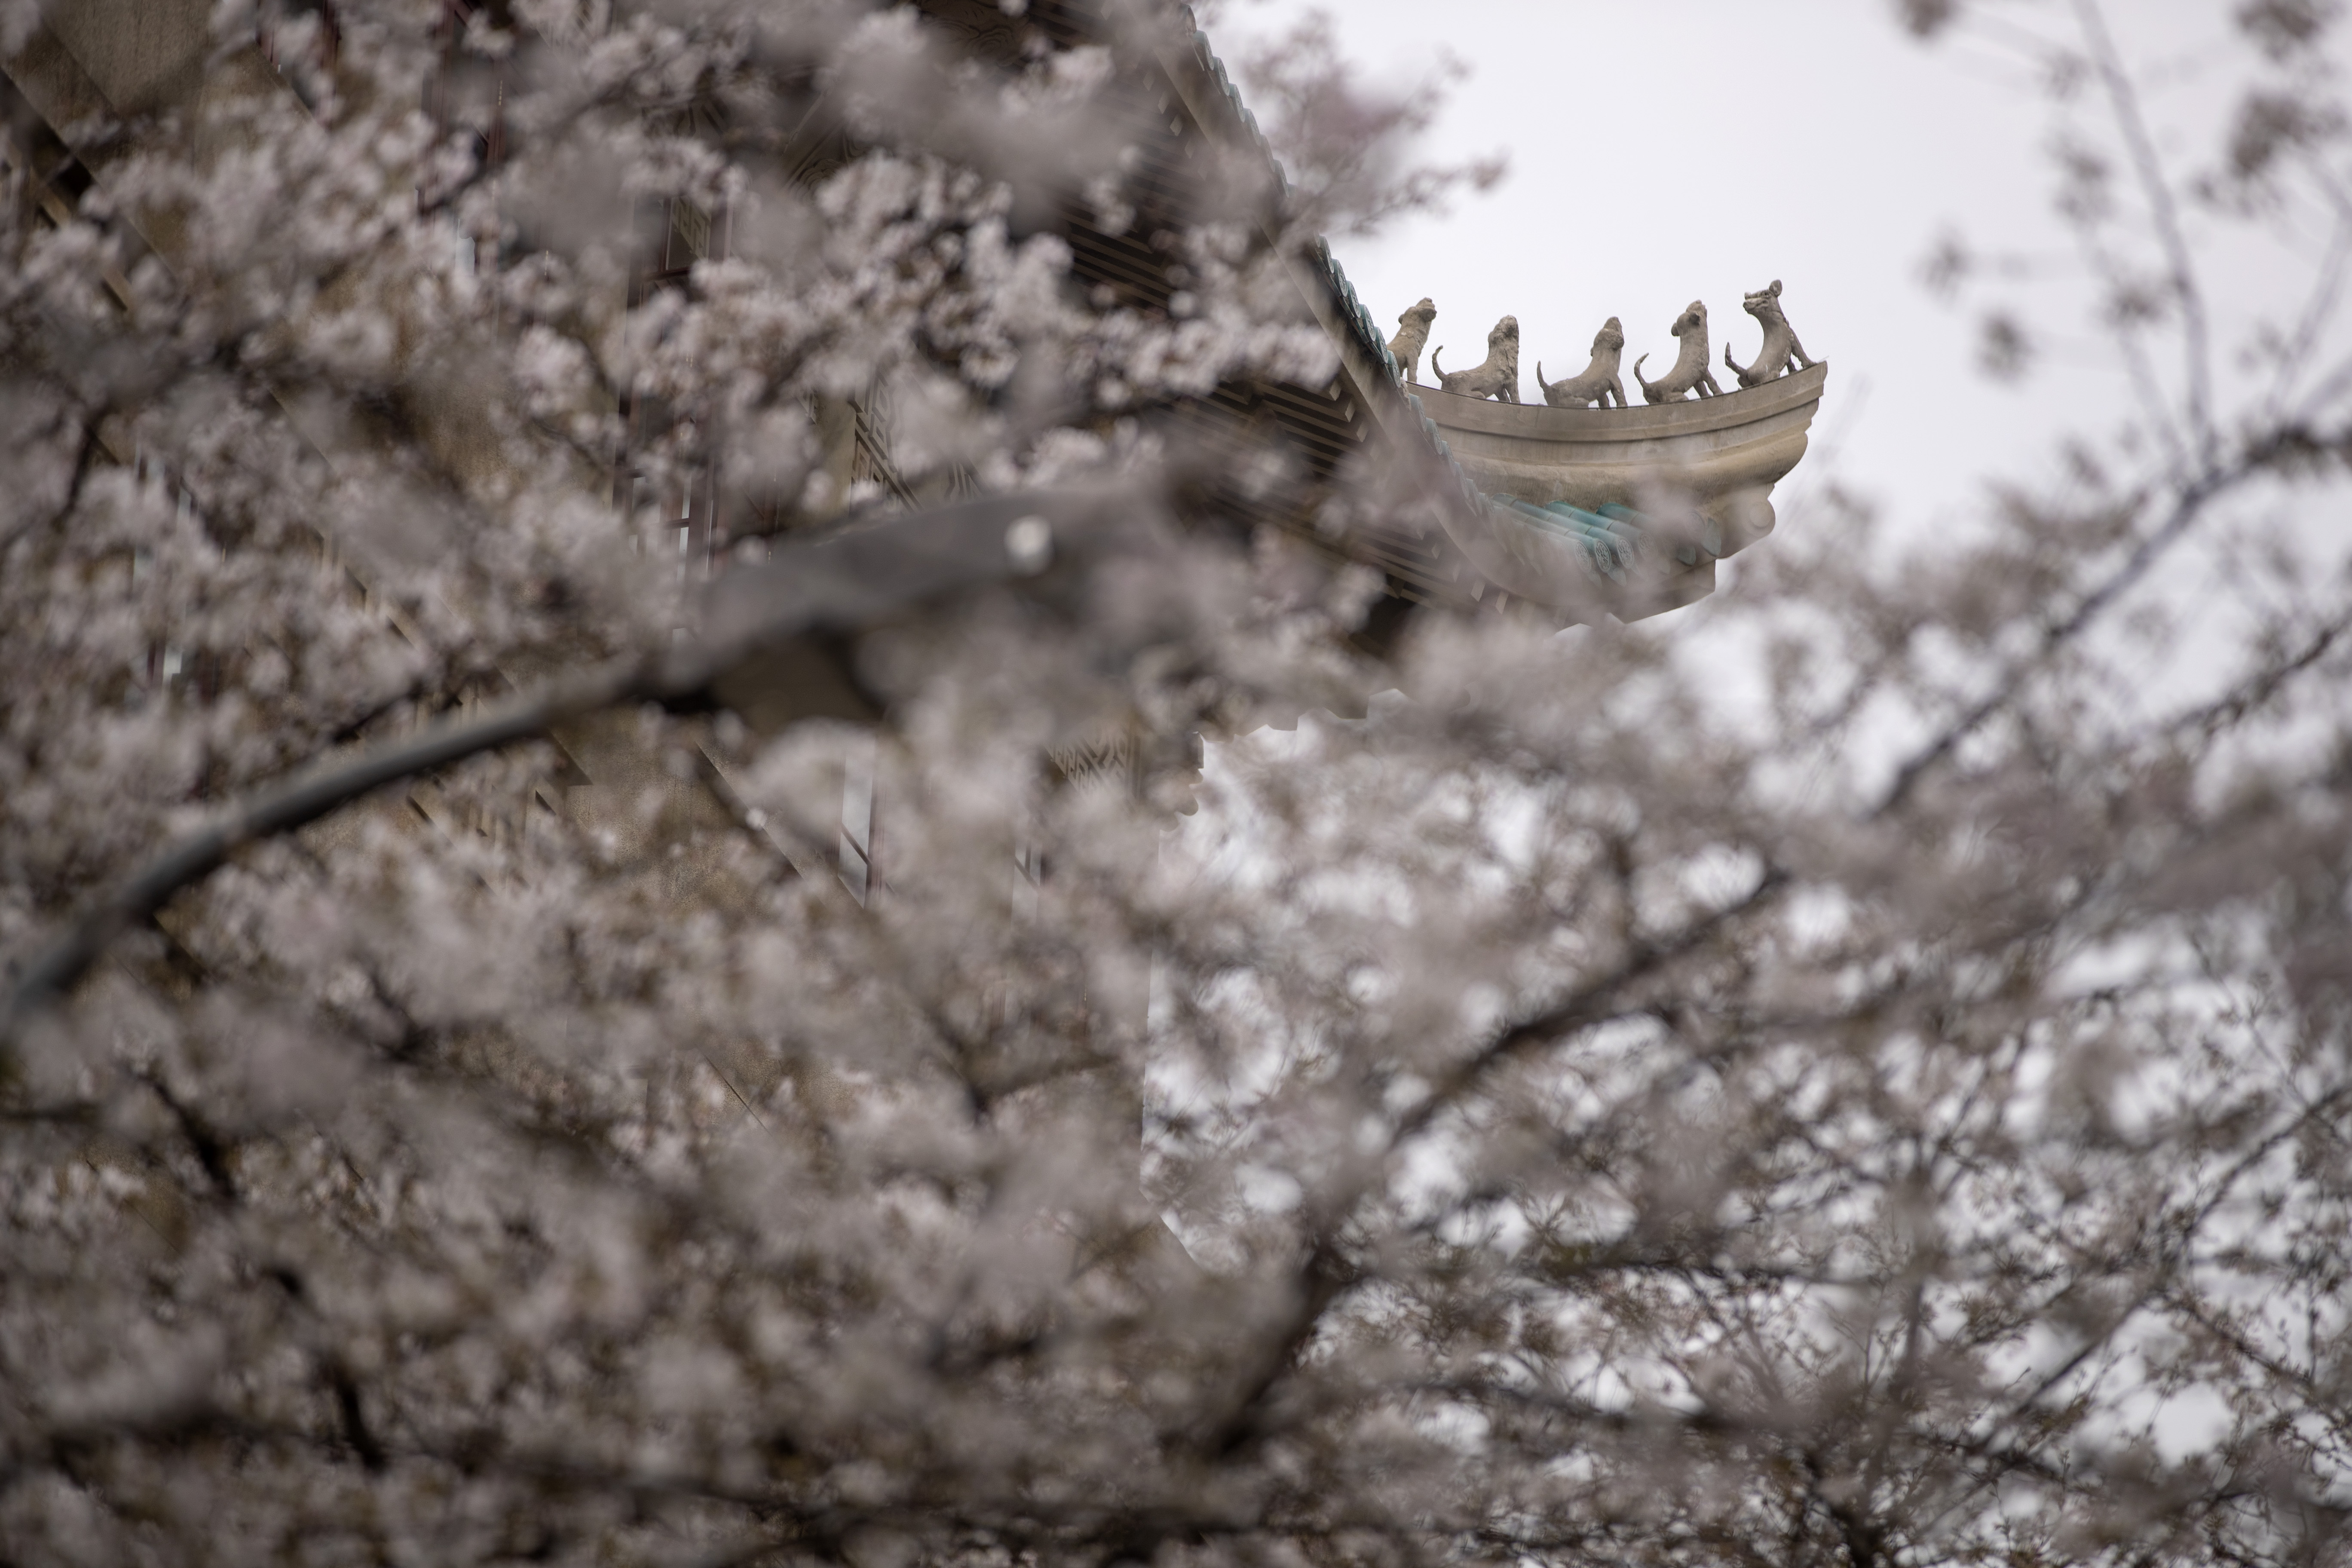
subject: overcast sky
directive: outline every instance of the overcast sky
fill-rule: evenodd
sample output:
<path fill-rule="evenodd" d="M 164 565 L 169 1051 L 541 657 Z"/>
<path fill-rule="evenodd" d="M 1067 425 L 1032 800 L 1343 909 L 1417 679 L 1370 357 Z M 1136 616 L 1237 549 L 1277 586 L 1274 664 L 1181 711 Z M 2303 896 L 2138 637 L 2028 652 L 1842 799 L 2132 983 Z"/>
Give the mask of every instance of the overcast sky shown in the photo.
<path fill-rule="evenodd" d="M 2110 430 L 2129 405 L 2128 387 L 2083 320 L 2082 292 L 2064 282 L 2074 243 L 2053 212 L 2052 110 L 2021 55 L 1983 25 L 1925 46 L 1896 26 L 1891 0 L 1342 0 L 1329 6 L 1345 52 L 1379 76 L 1421 77 L 1440 45 L 1469 68 L 1427 144 L 1438 162 L 1504 152 L 1512 172 L 1491 192 L 1457 198 L 1448 217 L 1409 219 L 1383 237 L 1336 247 L 1363 299 L 1384 326 L 1424 293 L 1440 307 L 1432 339 L 1463 367 L 1482 358 L 1486 330 L 1506 311 L 1522 322 L 1523 396 L 1536 400 L 1535 362 L 1553 378 L 1582 369 L 1595 328 L 1613 313 L 1627 331 L 1626 380 L 1638 353 L 1672 363 L 1668 321 L 1695 296 L 1707 301 L 1717 340 L 1747 362 L 1761 340 L 1739 297 L 1780 278 L 1790 323 L 1831 373 L 1811 455 L 1780 493 L 1783 512 L 1832 472 L 1906 531 L 1948 528 L 1967 516 L 1988 472 L 2031 476 L 2065 429 Z M 2251 57 L 2231 40 L 2227 0 L 2110 0 L 2109 16 L 2170 150 L 2188 147 Z M 1995 296 L 1942 302 L 1922 284 L 1922 263 L 1945 233 L 2032 259 L 2061 280 L 2016 286 L 2006 294 L 2062 331 L 2022 382 L 1996 384 L 1978 370 L 1979 318 Z M 1227 58 L 1310 7 L 1300 0 L 1230 0 L 1212 23 L 1212 43 Z M 2239 258 L 2210 281 L 2231 304 L 2246 304 L 2268 289 L 2261 265 Z M 2068 8 L 2009 2 L 1994 11 L 2055 35 Z"/>

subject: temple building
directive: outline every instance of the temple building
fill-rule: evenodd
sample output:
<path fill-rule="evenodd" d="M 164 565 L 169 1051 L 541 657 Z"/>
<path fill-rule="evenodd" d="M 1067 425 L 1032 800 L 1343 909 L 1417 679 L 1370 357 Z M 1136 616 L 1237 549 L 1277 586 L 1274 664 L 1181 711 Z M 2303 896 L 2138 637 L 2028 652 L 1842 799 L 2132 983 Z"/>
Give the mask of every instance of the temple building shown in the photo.
<path fill-rule="evenodd" d="M 1360 300 L 1337 258 L 1320 243 L 1291 259 L 1302 310 L 1312 313 L 1339 350 L 1339 374 L 1321 388 L 1254 383 L 1219 387 L 1195 414 L 1291 458 L 1297 481 L 1278 494 L 1216 498 L 1240 513 L 1328 539 L 1307 524 L 1346 460 L 1375 443 L 1429 450 L 1446 467 L 1452 492 L 1415 533 L 1349 533 L 1339 548 L 1381 571 L 1401 600 L 1463 607 L 1502 597 L 1575 620 L 1601 612 L 1630 619 L 1688 603 L 1712 590 L 1715 564 L 1770 531 L 1772 487 L 1801 458 L 1826 373 L 1812 363 L 1714 395 L 1703 305 L 1670 390 L 1636 407 L 1606 406 L 1623 336 L 1613 317 L 1596 343 L 1599 407 L 1570 380 L 1550 386 L 1564 406 L 1520 401 L 1516 321 L 1507 317 L 1509 385 L 1474 396 L 1460 369 L 1423 385 L 1418 363 L 1401 363 L 1374 311 Z M 51 0 L 24 46 L 5 64 L 12 101 L 8 158 L 26 166 L 33 201 L 63 208 L 103 174 L 104 152 L 85 162 L 60 133 L 96 112 L 133 114 L 205 95 L 211 6 L 206 0 Z M 1154 237 L 1186 216 L 1187 167 L 1200 144 L 1257 150 L 1277 186 L 1283 177 L 1226 71 L 1197 28 L 1185 47 L 1121 62 L 1121 87 L 1158 108 L 1125 193 L 1136 217 L 1117 236 L 1100 231 L 1074 205 L 1064 215 L 1076 281 L 1131 305 L 1165 310 L 1177 287 Z M 1015 17 L 992 0 L 921 0 L 918 9 L 971 55 L 1012 64 L 1039 47 L 1066 49 L 1111 39 L 1101 0 L 1034 0 Z M 725 218 L 678 204 L 651 217 L 637 289 L 669 286 L 725 241 Z M 832 462 L 845 482 L 871 481 L 915 503 L 890 463 L 886 418 L 856 402 L 820 413 Z M 728 532 L 728 498 L 715 494 L 688 502 L 705 535 Z M 849 153 L 843 143 L 803 150 L 796 173 L 814 179 Z M 453 31 L 496 0 L 443 0 Z M 1402 336 L 1424 337 L 1432 311 L 1423 304 Z M 1771 352 L 1778 284 L 1763 318 Z M 334 7 L 318 0 L 330 46 Z"/>
<path fill-rule="evenodd" d="M 1289 458 L 1297 482 L 1275 496 L 1219 494 L 1223 510 L 1294 530 L 1383 572 L 1395 613 L 1423 604 L 1458 608 L 1517 603 L 1568 625 L 1605 615 L 1630 621 L 1690 603 L 1713 591 L 1716 562 L 1761 540 L 1775 525 L 1771 489 L 1801 458 L 1827 371 L 1805 356 L 1780 314 L 1780 283 L 1745 300 L 1767 331 L 1764 355 L 1727 391 L 1713 380 L 1703 304 L 1668 328 L 1682 343 L 1682 360 L 1662 383 L 1643 383 L 1644 405 L 1579 406 L 1575 378 L 1550 384 L 1559 406 L 1519 402 L 1516 320 L 1506 317 L 1508 386 L 1479 395 L 1469 370 L 1423 384 L 1412 352 L 1434 312 L 1426 300 L 1403 312 L 1402 343 L 1390 341 L 1326 243 L 1290 258 L 1300 300 L 1337 347 L 1340 368 L 1326 387 L 1256 384 L 1220 386 L 1199 413 Z M 1193 26 L 1185 47 L 1125 64 L 1127 89 L 1166 110 L 1127 193 L 1139 218 L 1115 237 L 1068 214 L 1076 277 L 1129 301 L 1164 309 L 1175 287 L 1150 239 L 1156 218 L 1181 218 L 1186 166 L 1200 143 L 1255 150 L 1278 188 L 1284 176 L 1208 37 Z M 1412 460 L 1427 457 L 1442 474 L 1412 532 L 1315 528 L 1319 504 L 1349 459 L 1378 443 Z M 922 0 L 920 9 L 977 52 L 1010 60 L 1038 37 L 1063 49 L 1108 38 L 1100 0 L 1034 0 L 1018 20 L 990 0 Z M 1595 343 L 1595 368 L 1612 383 L 1623 337 L 1613 316 Z"/>
<path fill-rule="evenodd" d="M 1318 324 L 1336 351 L 1338 371 L 1325 385 L 1231 383 L 1169 412 L 1170 429 L 1209 447 L 1277 459 L 1213 468 L 1277 475 L 1274 482 L 1212 484 L 1197 503 L 1248 526 L 1273 527 L 1377 570 L 1387 592 L 1366 628 L 1373 653 L 1421 606 L 1482 614 L 1514 609 L 1566 624 L 1654 616 L 1711 593 L 1717 562 L 1760 541 L 1774 528 L 1773 486 L 1800 461 L 1826 380 L 1780 314 L 1779 282 L 1742 301 L 1765 331 L 1765 352 L 1727 387 L 1716 382 L 1703 301 L 1671 324 L 1680 354 L 1659 382 L 1636 377 L 1643 402 L 1628 406 L 1619 367 L 1626 334 L 1614 316 L 1597 333 L 1586 372 L 1523 391 L 1516 319 L 1496 324 L 1485 363 L 1446 371 L 1419 363 L 1435 304 L 1409 305 L 1389 335 L 1325 243 L 1313 241 L 1281 258 L 1296 288 L 1295 311 Z M 1182 285 L 1171 239 L 1187 225 L 1203 166 L 1237 156 L 1261 169 L 1267 195 L 1265 243 L 1296 246 L 1273 221 L 1287 183 L 1248 109 L 1192 16 L 1160 46 L 1139 50 L 1109 26 L 1106 0 L 919 0 L 916 10 L 967 58 L 1013 66 L 1043 51 L 1111 44 L 1118 89 L 1143 110 L 1121 202 L 1133 216 L 1113 234 L 1073 201 L 1054 219 L 1071 247 L 1073 283 L 1098 300 L 1166 311 Z M 292 89 L 257 49 L 224 57 L 213 48 L 211 0 L 41 0 L 39 19 L 5 64 L 5 155 L 26 201 L 58 222 L 131 143 L 76 144 L 77 126 L 179 106 L 196 119 L 208 94 Z M 844 397 L 812 409 L 835 494 L 877 496 L 912 512 L 956 497 L 956 477 L 909 483 L 893 464 L 890 412 L 873 398 Z M 615 505 L 665 520 L 684 556 L 712 560 L 747 534 L 787 535 L 812 521 L 762 510 L 707 478 L 678 496 L 647 497 L 626 449 L 615 455 Z M 729 217 L 679 201 L 643 203 L 634 297 L 682 285 L 696 260 L 727 253 Z M 622 745 L 584 733 L 562 737 L 580 775 L 566 805 L 588 813 L 605 784 L 642 775 Z M 1383 510 L 1402 521 L 1330 526 L 1328 503 L 1370 472 L 1414 486 L 1415 505 Z M 862 893 L 872 858 L 873 807 L 851 781 L 845 790 L 841 872 Z M 846 131 L 822 125 L 785 154 L 797 179 L 814 182 L 854 153 Z M 479 13 L 503 11 L 503 0 L 440 0 L 451 40 Z M 449 79 L 428 89 L 426 109 L 441 118 L 467 85 L 453 47 Z M 320 17 L 319 47 L 336 47 L 333 0 L 304 0 Z M 854 680 L 826 677 L 835 710 L 855 717 Z M 664 417 L 650 405 L 622 409 L 637 431 Z M 493 162 L 503 153 L 495 129 L 478 152 Z"/>

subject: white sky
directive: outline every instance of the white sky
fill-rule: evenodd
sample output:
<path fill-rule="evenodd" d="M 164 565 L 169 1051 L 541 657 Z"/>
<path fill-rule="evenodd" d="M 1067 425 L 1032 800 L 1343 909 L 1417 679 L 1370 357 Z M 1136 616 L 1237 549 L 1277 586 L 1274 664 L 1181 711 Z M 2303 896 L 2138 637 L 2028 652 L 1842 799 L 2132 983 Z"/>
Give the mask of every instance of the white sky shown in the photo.
<path fill-rule="evenodd" d="M 1783 518 L 1829 475 L 1882 504 L 1888 522 L 1908 532 L 1958 525 L 1990 472 L 2031 478 L 2064 431 L 2106 435 L 2129 409 L 2130 389 L 2083 319 L 2082 293 L 2063 281 L 2011 287 L 2028 316 L 2067 333 L 2021 384 L 1991 383 L 1976 368 L 1978 299 L 1958 309 L 1929 295 L 1921 265 L 1940 234 L 2071 268 L 2074 243 L 2053 212 L 2049 106 L 2000 32 L 2009 19 L 2050 35 L 2067 26 L 2066 6 L 1993 0 L 1994 20 L 1924 46 L 1896 26 L 1891 0 L 1339 0 L 1328 5 L 1344 52 L 1379 77 L 1424 77 L 1438 42 L 1470 68 L 1426 144 L 1440 163 L 1507 152 L 1512 172 L 1495 190 L 1457 199 L 1450 215 L 1336 247 L 1361 297 L 1384 326 L 1424 293 L 1441 310 L 1432 339 L 1465 367 L 1483 357 L 1486 330 L 1506 311 L 1522 322 L 1522 396 L 1536 399 L 1535 362 L 1554 378 L 1583 369 L 1593 331 L 1612 313 L 1625 323 L 1627 382 L 1636 355 L 1672 363 L 1666 323 L 1695 296 L 1708 302 L 1719 370 L 1724 342 L 1745 363 L 1761 338 L 1739 296 L 1783 279 L 1785 312 L 1809 352 L 1832 367 L 1811 454 L 1779 495 Z M 2173 147 L 2228 100 L 2250 54 L 2231 38 L 2230 0 L 2107 0 L 2109 21 Z M 1210 25 L 1212 42 L 1227 58 L 1311 7 L 1305 0 L 1230 0 Z M 2235 254 L 2209 280 L 2218 300 L 2291 309 L 2284 272 Z"/>

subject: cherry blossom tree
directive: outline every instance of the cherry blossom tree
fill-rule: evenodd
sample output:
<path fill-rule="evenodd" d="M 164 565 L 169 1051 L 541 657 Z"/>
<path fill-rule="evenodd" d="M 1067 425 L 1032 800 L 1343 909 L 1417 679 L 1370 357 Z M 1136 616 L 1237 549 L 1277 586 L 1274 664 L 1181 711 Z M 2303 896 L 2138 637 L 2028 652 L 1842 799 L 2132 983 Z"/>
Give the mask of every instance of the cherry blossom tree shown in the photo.
<path fill-rule="evenodd" d="M 1109 10 L 1097 41 L 987 54 L 932 16 L 833 0 L 511 5 L 339 4 L 218 10 L 203 89 L 152 113 L 13 130 L 0 310 L 0 1559 L 35 1563 L 2345 1563 L 2352 1532 L 2352 672 L 2341 508 L 2352 389 L 2334 310 L 2352 228 L 2327 5 L 2261 3 L 2215 16 L 2243 44 L 2242 106 L 2200 163 L 2156 139 L 2097 9 L 1905 6 L 1917 28 L 1993 26 L 2069 92 L 2064 195 L 2127 389 L 2046 485 L 1998 489 L 1973 535 L 1906 549 L 1836 498 L 1783 529 L 1721 599 L 1637 626 L 1423 611 L 1377 646 L 1360 628 L 1380 584 L 1333 546 L 1354 519 L 1440 504 L 1415 453 L 1353 475 L 1303 535 L 1220 525 L 1171 412 L 1234 379 L 1321 383 L 1333 351 L 1291 303 L 1297 247 L 1443 191 L 1382 150 L 1425 106 L 1368 98 L 1310 33 L 1274 63 L 1288 189 L 1247 146 L 1196 170 L 1181 305 L 1074 287 L 1069 231 L 1126 223 L 1136 62 L 1188 23 L 1157 5 Z M 2217 247 L 2269 244 L 2311 290 L 2244 324 L 2210 307 Z M 20 60 L 47 24 L 18 0 L 0 40 Z"/>

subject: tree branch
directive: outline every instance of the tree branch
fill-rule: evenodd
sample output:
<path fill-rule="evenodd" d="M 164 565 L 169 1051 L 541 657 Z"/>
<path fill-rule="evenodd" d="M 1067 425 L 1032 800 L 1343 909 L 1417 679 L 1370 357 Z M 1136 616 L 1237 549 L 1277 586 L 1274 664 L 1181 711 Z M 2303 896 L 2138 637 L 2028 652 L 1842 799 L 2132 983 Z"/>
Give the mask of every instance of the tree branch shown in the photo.
<path fill-rule="evenodd" d="M 1866 820 L 1878 820 L 1895 811 L 1906 799 L 1922 776 L 1978 731 L 1983 723 L 2010 704 L 2043 661 L 2090 626 L 2107 607 L 2127 592 L 2191 529 L 2211 500 L 2249 478 L 2258 468 L 2252 459 L 2224 472 L 2210 473 L 2182 489 L 2164 521 L 2146 536 L 2115 572 L 2086 594 L 2065 617 L 2046 629 L 2034 653 L 2015 662 L 1994 689 L 1903 764 L 1878 804 L 1867 814 Z"/>
<path fill-rule="evenodd" d="M 2189 248 L 2179 225 L 2178 208 L 2154 143 L 2096 0 L 2074 0 L 2076 13 L 2099 76 L 2131 155 L 2166 258 L 2173 289 L 2182 310 L 2187 373 L 2188 410 L 2201 465 L 2211 466 L 2218 440 L 2210 415 L 2210 331 Z"/>
<path fill-rule="evenodd" d="M 1591 981 L 1559 1005 L 1505 1030 L 1434 1087 L 1398 1121 L 1380 1158 L 1368 1163 L 1366 1171 L 1380 1171 L 1430 1125 L 1443 1110 L 1471 1090 L 1494 1067 L 1564 1033 L 1601 1020 L 1622 988 L 1696 948 L 1731 921 L 1769 901 L 1789 882 L 1785 872 L 1769 866 L 1751 891 L 1661 941 L 1638 944 L 1615 969 Z M 1208 1425 L 1199 1445 L 1203 1451 L 1223 1458 L 1263 1433 L 1264 1405 L 1330 1307 L 1358 1278 L 1337 1245 L 1339 1233 L 1373 1183 L 1366 1173 L 1327 1208 L 1295 1279 L 1299 1300 L 1278 1331 L 1264 1342 L 1221 1417 Z"/>
<path fill-rule="evenodd" d="M 1094 499 L 1066 491 L 986 498 L 896 518 L 859 532 L 782 552 L 765 564 L 722 578 L 707 599 L 700 637 L 670 647 L 625 656 L 499 705 L 479 718 L 437 723 L 412 739 L 385 744 L 257 795 L 164 852 L 105 894 L 16 978 L 0 1018 L 0 1045 L 71 990 L 117 935 L 205 877 L 243 847 L 301 827 L 387 784 L 545 733 L 557 725 L 625 702 L 684 704 L 698 698 L 719 675 L 761 647 L 812 630 L 860 631 L 916 602 L 941 593 L 1031 574 L 1034 565 L 1009 550 L 1004 530 L 1015 521 L 1037 515 L 1051 520 L 1057 553 L 1067 559 L 1098 510 Z"/>

